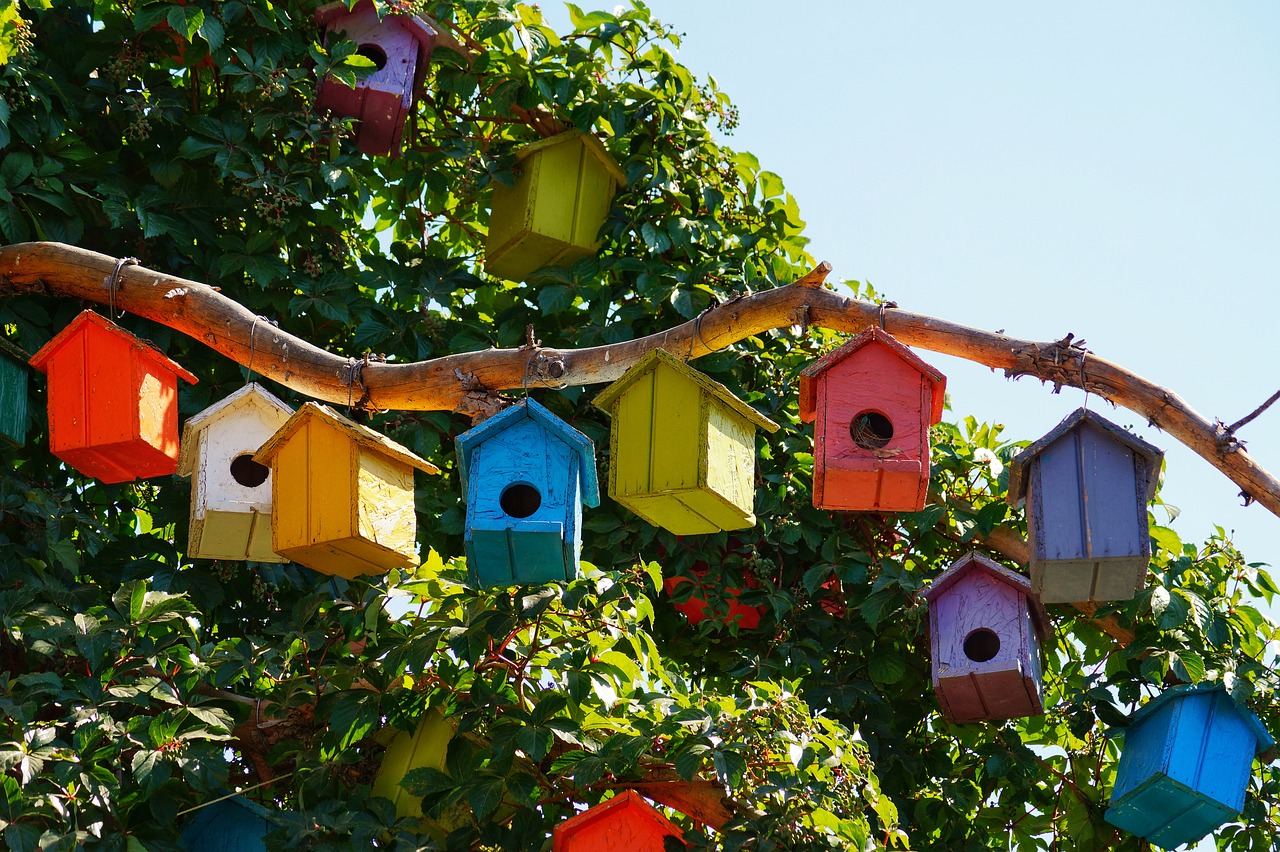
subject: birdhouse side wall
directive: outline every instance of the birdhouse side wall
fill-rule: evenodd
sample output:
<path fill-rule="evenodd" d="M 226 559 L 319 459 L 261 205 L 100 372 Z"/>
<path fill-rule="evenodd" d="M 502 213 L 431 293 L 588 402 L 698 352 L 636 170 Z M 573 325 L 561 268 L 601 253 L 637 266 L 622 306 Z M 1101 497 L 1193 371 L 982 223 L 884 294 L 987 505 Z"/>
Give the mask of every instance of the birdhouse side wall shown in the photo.
<path fill-rule="evenodd" d="M 352 537 L 356 530 L 354 522 L 355 451 L 349 438 L 335 429 L 313 419 L 303 424 L 287 443 L 281 447 L 272 460 L 274 549 L 282 555 L 323 542 L 344 540 Z"/>
<path fill-rule="evenodd" d="M 1225 691 L 1188 694 L 1177 699 L 1179 706 L 1179 718 L 1170 748 L 1166 773 L 1172 780 L 1179 782 L 1237 812 L 1243 808 L 1245 790 L 1251 770 L 1256 744 L 1255 735 L 1235 708 Z"/>
<path fill-rule="evenodd" d="M 25 443 L 28 402 L 28 378 L 26 366 L 0 352 L 0 445 L 7 442 L 18 447 Z"/>
<path fill-rule="evenodd" d="M 883 458 L 922 460 L 928 458 L 929 437 L 927 424 L 932 390 L 922 375 L 881 343 L 869 343 L 841 362 L 832 366 L 818 380 L 818 414 L 815 427 L 822 440 L 820 447 L 825 465 L 838 467 L 844 461 Z M 866 411 L 878 412 L 888 418 L 893 428 L 892 439 L 878 451 L 858 446 L 854 441 L 850 429 L 855 417 Z"/>
<path fill-rule="evenodd" d="M 389 799 L 395 803 L 398 817 L 423 817 L 420 797 L 413 796 L 400 783 L 412 769 L 431 768 L 444 773 L 449 743 L 456 730 L 453 723 L 445 718 L 439 711 L 433 709 L 428 712 L 413 732 L 399 731 L 388 746 L 373 785 L 373 794 Z"/>
<path fill-rule="evenodd" d="M 161 366 L 137 347 L 131 347 L 131 363 L 137 402 L 136 436 L 143 446 L 155 450 L 151 454 L 141 447 L 137 458 L 138 476 L 145 477 L 173 474 L 176 470 L 179 444 L 177 397 L 177 377 L 168 369 Z"/>
<path fill-rule="evenodd" d="M 416 523 L 413 470 L 407 465 L 362 447 L 358 454 L 357 480 L 356 485 L 358 496 L 358 536 L 366 542 L 387 551 L 386 561 L 377 560 L 381 567 L 408 567 L 417 564 Z"/>
<path fill-rule="evenodd" d="M 1180 715 L 1178 701 L 1171 701 L 1153 713 L 1126 728 L 1122 752 L 1112 793 L 1113 802 L 1133 791 L 1154 776 L 1166 774 L 1168 768 Z"/>
<path fill-rule="evenodd" d="M 730 530 L 751 527 L 755 522 L 754 510 L 756 461 L 755 454 L 755 427 L 719 400 L 704 394 L 703 398 L 705 409 L 704 451 L 705 489 L 720 500 L 708 507 L 709 516 L 722 529 Z"/>

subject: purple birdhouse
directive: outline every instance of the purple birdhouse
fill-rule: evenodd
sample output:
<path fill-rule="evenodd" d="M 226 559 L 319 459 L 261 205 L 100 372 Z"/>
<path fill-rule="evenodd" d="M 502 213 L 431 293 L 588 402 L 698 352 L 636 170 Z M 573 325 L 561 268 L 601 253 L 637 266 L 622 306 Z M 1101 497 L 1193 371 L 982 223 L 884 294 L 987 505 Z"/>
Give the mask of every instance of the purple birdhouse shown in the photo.
<path fill-rule="evenodd" d="M 318 88 L 316 105 L 337 115 L 359 119 L 356 135 L 357 148 L 368 155 L 398 155 L 406 119 L 422 81 L 439 35 L 437 27 L 415 15 L 391 13 L 380 19 L 372 0 L 361 0 L 350 10 L 342 0 L 321 6 L 315 13 L 317 23 L 325 28 L 327 36 L 341 36 L 358 44 L 357 53 L 372 61 L 377 68 L 373 73 L 357 81 L 354 89 L 331 76 L 322 80 Z"/>
<path fill-rule="evenodd" d="M 943 715 L 953 722 L 960 723 L 1037 715 L 1043 713 L 1040 643 L 1048 628 L 1047 614 L 1031 593 L 1028 579 L 975 552 L 962 557 L 935 580 L 924 595 L 929 607 L 933 684 Z"/>

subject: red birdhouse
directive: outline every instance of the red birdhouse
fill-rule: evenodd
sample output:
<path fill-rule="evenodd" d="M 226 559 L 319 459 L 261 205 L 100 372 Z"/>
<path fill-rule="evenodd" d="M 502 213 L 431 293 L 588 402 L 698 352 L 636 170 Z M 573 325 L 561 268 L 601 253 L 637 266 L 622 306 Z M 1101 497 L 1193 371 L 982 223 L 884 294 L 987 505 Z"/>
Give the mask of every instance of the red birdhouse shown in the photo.
<path fill-rule="evenodd" d="M 684 602 L 672 604 L 674 609 L 684 615 L 690 624 L 695 626 L 714 614 L 712 607 L 706 599 L 714 593 L 714 588 L 703 579 L 708 569 L 704 563 L 697 563 L 692 570 L 694 578 L 679 576 L 666 577 L 663 582 L 664 590 L 668 596 L 673 597 L 684 583 L 696 583 L 697 587 Z M 726 625 L 737 623 L 741 629 L 752 630 L 758 628 L 765 608 L 761 606 L 750 606 L 739 602 L 738 598 L 745 589 L 726 585 L 721 594 L 728 602 L 728 610 L 722 619 Z M 746 581 L 747 587 L 758 586 L 749 576 Z"/>
<path fill-rule="evenodd" d="M 632 790 L 628 790 L 557 825 L 553 835 L 553 852 L 664 852 L 668 847 L 665 839 L 670 837 L 683 842 L 682 832 L 671 822 Z"/>
<path fill-rule="evenodd" d="M 177 379 L 196 384 L 197 378 L 151 346 L 100 315 L 86 310 L 34 355 L 30 365 L 47 375 L 50 449 L 53 454 L 82 473 L 110 484 L 173 474 L 176 470 L 179 445 L 177 426 Z"/>
<path fill-rule="evenodd" d="M 321 81 L 317 93 L 316 105 L 337 115 L 360 119 L 355 141 L 359 150 L 369 155 L 398 155 L 406 119 L 425 74 L 439 33 L 436 27 L 416 15 L 389 14 L 380 19 L 372 0 L 359 0 L 351 10 L 343 0 L 321 6 L 315 13 L 317 23 L 326 29 L 327 34 L 340 35 L 358 44 L 357 53 L 372 61 L 377 69 L 357 82 L 354 89 L 331 76 Z"/>
<path fill-rule="evenodd" d="M 800 372 L 800 405 L 802 420 L 814 422 L 814 468 L 812 494 L 815 507 L 843 511 L 909 512 L 923 509 L 929 481 L 930 426 L 940 421 L 945 391 L 945 377 L 884 331 L 873 326 Z"/>

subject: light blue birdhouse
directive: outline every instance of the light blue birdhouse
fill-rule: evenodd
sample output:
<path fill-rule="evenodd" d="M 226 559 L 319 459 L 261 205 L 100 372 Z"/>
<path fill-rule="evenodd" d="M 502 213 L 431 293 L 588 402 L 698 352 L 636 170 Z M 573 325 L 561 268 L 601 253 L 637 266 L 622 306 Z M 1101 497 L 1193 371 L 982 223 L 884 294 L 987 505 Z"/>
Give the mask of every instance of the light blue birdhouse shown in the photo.
<path fill-rule="evenodd" d="M 570 580 L 578 575 L 582 505 L 596 507 L 599 501 L 593 442 L 532 399 L 525 399 L 456 438 L 459 471 L 467 506 L 465 543 L 468 565 L 474 581 L 483 586 L 530 584 Z"/>
<path fill-rule="evenodd" d="M 238 796 L 219 801 L 195 811 L 183 829 L 179 844 L 188 852 L 266 852 L 264 837 L 273 827 L 267 809 L 252 801 Z"/>
<path fill-rule="evenodd" d="M 1255 753 L 1272 748 L 1274 741 L 1255 714 L 1237 705 L 1222 686 L 1176 687 L 1162 693 L 1137 711 L 1124 734 L 1125 740 L 1106 821 L 1166 849 L 1196 840 L 1234 817 L 1241 811 Z"/>

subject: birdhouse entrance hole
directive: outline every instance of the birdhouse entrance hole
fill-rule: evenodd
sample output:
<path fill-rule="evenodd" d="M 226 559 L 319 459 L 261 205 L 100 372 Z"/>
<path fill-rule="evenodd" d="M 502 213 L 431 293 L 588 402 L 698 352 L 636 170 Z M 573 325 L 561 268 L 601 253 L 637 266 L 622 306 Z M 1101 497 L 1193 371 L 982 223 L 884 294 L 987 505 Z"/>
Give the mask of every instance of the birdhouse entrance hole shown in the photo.
<path fill-rule="evenodd" d="M 973 631 L 966 637 L 963 648 L 965 654 L 972 662 L 985 662 L 994 658 L 999 652 L 1001 643 L 997 634 L 986 628 L 980 628 Z"/>
<path fill-rule="evenodd" d="M 386 65 L 388 60 L 385 52 L 379 45 L 372 43 L 366 43 L 360 45 L 355 53 L 373 62 L 378 70 L 382 70 Z"/>
<path fill-rule="evenodd" d="M 254 461 L 252 453 L 242 453 L 232 460 L 230 464 L 230 471 L 233 478 L 237 483 L 245 487 L 252 488 L 262 485 L 267 479 L 270 472 L 269 468 Z"/>
<path fill-rule="evenodd" d="M 894 432 L 892 422 L 884 415 L 875 411 L 866 411 L 856 415 L 850 425 L 850 434 L 856 445 L 864 449 L 873 450 L 880 449 L 886 446 L 893 437 Z"/>
<path fill-rule="evenodd" d="M 508 515 L 515 518 L 527 518 L 539 509 L 541 502 L 541 495 L 535 487 L 526 483 L 516 483 L 507 487 L 500 496 L 499 501 L 502 510 Z"/>

